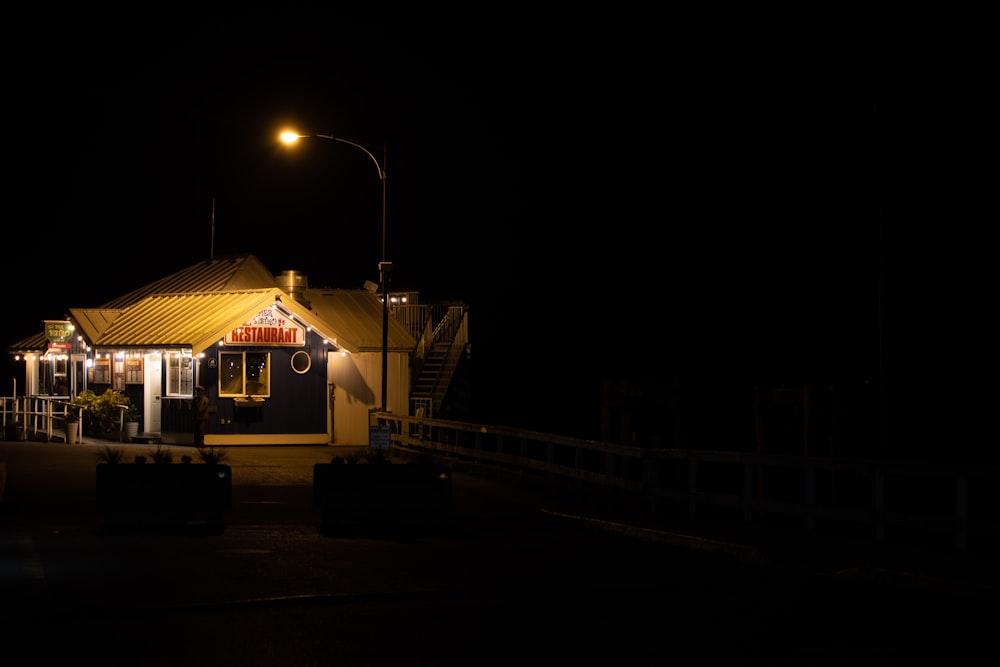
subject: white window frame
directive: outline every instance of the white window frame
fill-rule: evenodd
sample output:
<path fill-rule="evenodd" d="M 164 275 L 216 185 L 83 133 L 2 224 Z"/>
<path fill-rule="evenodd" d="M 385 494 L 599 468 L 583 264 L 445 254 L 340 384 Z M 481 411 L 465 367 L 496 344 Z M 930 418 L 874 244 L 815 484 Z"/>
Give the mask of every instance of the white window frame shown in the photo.
<path fill-rule="evenodd" d="M 164 395 L 168 397 L 192 397 L 194 392 L 194 360 L 189 353 L 169 352 L 165 355 L 166 375 L 166 390 Z"/>
<path fill-rule="evenodd" d="M 220 351 L 218 367 L 219 375 L 219 397 L 241 397 L 250 395 L 263 398 L 270 397 L 271 357 L 270 352 L 242 351 Z M 250 382 L 256 382 L 248 377 L 248 358 L 259 358 L 263 359 L 264 365 L 262 373 L 266 379 L 262 382 L 258 382 L 252 387 L 253 391 L 247 391 Z"/>

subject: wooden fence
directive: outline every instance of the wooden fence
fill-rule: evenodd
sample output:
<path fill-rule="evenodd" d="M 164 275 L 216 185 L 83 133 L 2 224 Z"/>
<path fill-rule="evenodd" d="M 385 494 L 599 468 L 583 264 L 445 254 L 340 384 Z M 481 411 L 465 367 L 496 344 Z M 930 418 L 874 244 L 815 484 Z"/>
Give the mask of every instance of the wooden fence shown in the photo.
<path fill-rule="evenodd" d="M 391 425 L 393 445 L 413 452 L 433 454 L 510 469 L 611 493 L 633 495 L 656 511 L 748 523 L 785 525 L 834 536 L 870 538 L 880 542 L 913 543 L 962 552 L 987 551 L 995 554 L 1000 542 L 1000 466 L 767 455 L 754 453 L 632 447 L 511 428 L 375 413 L 378 423 Z"/>

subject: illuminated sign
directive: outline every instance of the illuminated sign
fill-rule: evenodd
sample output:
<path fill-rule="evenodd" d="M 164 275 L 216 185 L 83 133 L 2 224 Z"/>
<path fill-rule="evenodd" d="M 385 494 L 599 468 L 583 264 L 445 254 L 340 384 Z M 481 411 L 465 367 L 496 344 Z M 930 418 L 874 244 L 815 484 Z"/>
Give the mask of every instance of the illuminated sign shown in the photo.
<path fill-rule="evenodd" d="M 44 320 L 46 337 L 50 343 L 60 347 L 69 347 L 72 339 L 73 331 L 73 325 L 68 321 L 62 321 Z"/>
<path fill-rule="evenodd" d="M 224 343 L 235 345 L 297 346 L 305 346 L 305 329 L 277 311 L 269 308 L 262 311 L 250 321 L 226 334 Z"/>

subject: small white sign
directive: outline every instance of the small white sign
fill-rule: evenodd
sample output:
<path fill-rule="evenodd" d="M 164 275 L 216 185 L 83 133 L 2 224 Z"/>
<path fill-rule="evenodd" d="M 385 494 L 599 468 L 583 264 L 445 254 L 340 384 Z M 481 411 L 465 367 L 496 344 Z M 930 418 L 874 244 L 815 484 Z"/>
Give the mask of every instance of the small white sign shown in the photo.
<path fill-rule="evenodd" d="M 370 439 L 369 446 L 376 449 L 389 449 L 391 446 L 391 427 L 388 425 L 371 425 L 369 429 L 370 431 Z"/>

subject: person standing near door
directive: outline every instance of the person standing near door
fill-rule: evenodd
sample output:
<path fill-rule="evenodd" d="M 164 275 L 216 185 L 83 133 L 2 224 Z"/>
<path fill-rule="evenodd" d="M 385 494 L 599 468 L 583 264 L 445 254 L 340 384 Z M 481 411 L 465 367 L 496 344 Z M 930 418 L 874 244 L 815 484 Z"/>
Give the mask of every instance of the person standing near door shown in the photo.
<path fill-rule="evenodd" d="M 199 385 L 196 388 L 196 395 L 194 401 L 194 445 L 199 448 L 204 446 L 205 435 L 209 410 L 209 401 L 207 397 L 203 386 Z"/>

